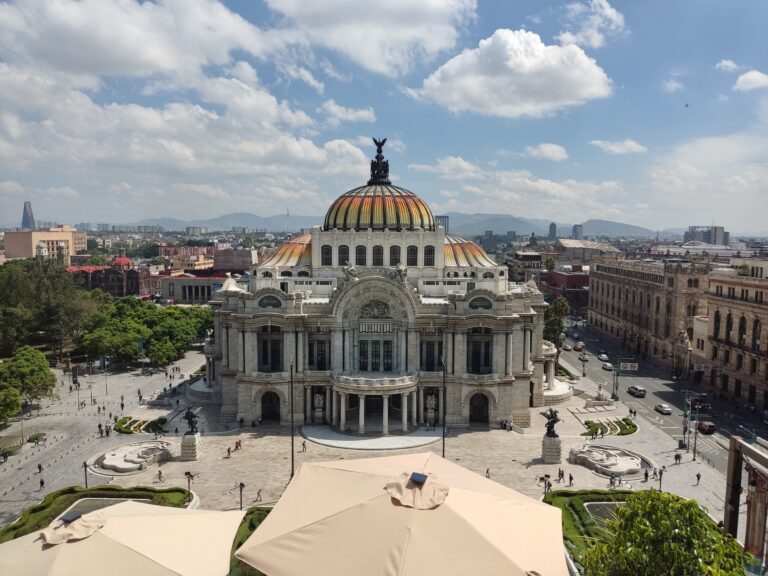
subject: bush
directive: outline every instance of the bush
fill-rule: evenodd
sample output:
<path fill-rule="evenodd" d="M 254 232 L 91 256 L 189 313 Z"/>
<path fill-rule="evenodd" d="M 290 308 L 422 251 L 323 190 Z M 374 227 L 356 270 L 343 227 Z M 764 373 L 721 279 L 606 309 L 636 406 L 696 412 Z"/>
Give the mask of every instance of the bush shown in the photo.
<path fill-rule="evenodd" d="M 229 576 L 263 576 L 261 572 L 242 562 L 234 556 L 234 552 L 245 542 L 267 516 L 271 509 L 259 508 L 249 508 L 244 517 L 238 530 L 233 544 Z"/>
<path fill-rule="evenodd" d="M 619 435 L 627 435 L 635 433 L 637 430 L 637 425 L 630 417 L 626 417 L 620 422 L 625 426 L 619 433 Z"/>
<path fill-rule="evenodd" d="M 115 425 L 114 430 L 119 433 L 126 434 L 132 434 L 133 431 L 129 425 L 133 420 L 130 416 L 126 416 L 119 419 Z"/>
<path fill-rule="evenodd" d="M 161 433 L 167 433 L 168 431 L 164 429 L 164 426 L 167 422 L 167 418 L 161 417 L 151 421 L 144 426 L 144 431 L 147 432 L 160 434 Z"/>
<path fill-rule="evenodd" d="M 580 434 L 583 436 L 591 436 L 595 432 L 599 435 L 602 430 L 603 434 L 610 433 L 609 428 L 604 424 L 588 420 L 583 423 L 587 427 L 587 431 Z"/>
<path fill-rule="evenodd" d="M 41 432 L 37 432 L 32 434 L 27 438 L 27 442 L 32 443 L 37 443 L 42 442 L 45 436 L 45 433 Z"/>

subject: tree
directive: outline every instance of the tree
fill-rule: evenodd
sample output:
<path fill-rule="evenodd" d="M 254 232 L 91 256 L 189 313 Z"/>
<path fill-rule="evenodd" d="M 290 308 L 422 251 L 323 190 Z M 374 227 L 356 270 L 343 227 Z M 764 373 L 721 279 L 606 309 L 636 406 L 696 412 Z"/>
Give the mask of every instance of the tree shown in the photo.
<path fill-rule="evenodd" d="M 21 395 L 17 389 L 8 385 L 0 388 L 0 419 L 3 423 L 7 422 L 7 419 L 20 411 L 21 407 Z"/>
<path fill-rule="evenodd" d="M 544 338 L 554 343 L 559 352 L 561 344 L 560 335 L 564 329 L 564 318 L 567 317 L 570 311 L 570 306 L 563 296 L 557 296 L 549 305 L 545 313 L 545 317 Z"/>
<path fill-rule="evenodd" d="M 168 364 L 178 357 L 177 350 L 168 337 L 158 341 L 156 340 L 151 343 L 151 345 L 148 356 L 152 363 L 157 366 L 163 366 Z"/>
<path fill-rule="evenodd" d="M 43 353 L 29 346 L 23 346 L 16 351 L 13 357 L 0 365 L 0 383 L 6 386 L 10 386 L 18 390 L 25 401 L 53 395 L 55 391 L 56 378 L 49 368 L 48 361 Z"/>
<path fill-rule="evenodd" d="M 544 265 L 545 269 L 549 272 L 551 272 L 555 269 L 556 265 L 556 263 L 555 259 L 551 257 L 547 257 L 544 261 Z"/>
<path fill-rule="evenodd" d="M 683 499 L 672 494 L 647 490 L 631 494 L 624 504 L 617 508 L 615 518 L 606 522 L 604 535 L 585 552 L 583 563 L 585 576 L 622 576 L 629 574 L 636 576 L 687 576 L 744 574 L 743 562 L 749 558 L 734 538 L 718 529 L 696 501 Z"/>

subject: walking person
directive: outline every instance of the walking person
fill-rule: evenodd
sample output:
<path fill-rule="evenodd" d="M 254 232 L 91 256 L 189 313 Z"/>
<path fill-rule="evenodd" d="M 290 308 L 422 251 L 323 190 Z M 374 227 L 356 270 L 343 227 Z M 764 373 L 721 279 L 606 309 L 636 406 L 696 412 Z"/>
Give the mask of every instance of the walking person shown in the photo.
<path fill-rule="evenodd" d="M 40 463 L 39 462 L 37 466 L 38 470 L 38 473 L 41 474 L 42 474 L 43 470 L 43 465 Z"/>
<path fill-rule="evenodd" d="M 573 479 L 574 481 L 573 475 L 569 473 L 569 487 L 572 487 L 573 485 Z"/>
<path fill-rule="evenodd" d="M 227 458 L 231 458 L 231 448 L 229 447 L 227 447 Z"/>
<path fill-rule="evenodd" d="M 45 486 L 45 482 L 43 478 L 42 477 L 39 481 L 39 485 L 40 487 L 39 489 L 40 491 L 44 490 Z"/>
<path fill-rule="evenodd" d="M 644 480 L 647 484 L 649 477 L 649 473 L 647 468 L 644 473 Z"/>
<path fill-rule="evenodd" d="M 306 452 L 306 440 L 303 440 L 302 443 L 302 452 Z"/>
<path fill-rule="evenodd" d="M 700 484 L 701 474 L 700 472 L 697 472 L 696 475 L 697 482 L 696 483 L 697 487 Z"/>
<path fill-rule="evenodd" d="M 261 497 L 262 492 L 262 488 L 258 489 L 256 495 L 255 502 L 261 502 L 262 500 L 262 495 Z"/>
<path fill-rule="evenodd" d="M 490 479 L 490 468 L 486 468 L 485 477 L 488 479 Z"/>

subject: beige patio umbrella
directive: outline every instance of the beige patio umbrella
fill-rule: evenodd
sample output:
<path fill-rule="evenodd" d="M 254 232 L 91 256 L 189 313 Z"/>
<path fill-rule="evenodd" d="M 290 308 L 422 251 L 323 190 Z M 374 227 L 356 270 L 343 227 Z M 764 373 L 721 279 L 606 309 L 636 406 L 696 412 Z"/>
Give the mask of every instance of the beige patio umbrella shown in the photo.
<path fill-rule="evenodd" d="M 237 557 L 269 576 L 327 575 L 406 576 L 452 575 L 567 576 L 560 511 L 465 469 L 432 453 L 303 464 L 272 512 L 236 553 Z M 413 472 L 426 474 L 426 483 L 420 484 L 412 479 Z"/>
<path fill-rule="evenodd" d="M 0 544 L 0 574 L 32 576 L 47 575 L 114 576 L 225 576 L 229 571 L 231 549 L 237 529 L 244 515 L 244 511 L 230 511 L 224 512 L 173 508 L 131 501 L 126 501 L 85 515 L 69 523 L 55 521 L 49 528 Z"/>

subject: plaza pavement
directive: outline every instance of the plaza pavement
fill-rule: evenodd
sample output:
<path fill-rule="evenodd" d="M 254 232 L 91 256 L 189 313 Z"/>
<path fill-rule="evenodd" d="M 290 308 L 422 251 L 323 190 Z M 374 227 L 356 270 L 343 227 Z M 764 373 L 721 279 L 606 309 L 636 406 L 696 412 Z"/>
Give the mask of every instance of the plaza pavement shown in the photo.
<path fill-rule="evenodd" d="M 544 409 L 532 409 L 532 426 L 522 434 L 498 429 L 449 429 L 446 444 L 446 457 L 480 474 L 489 469 L 492 479 L 532 497 L 540 498 L 544 492 L 538 478 L 550 474 L 555 490 L 566 486 L 554 480 L 560 467 L 575 478 L 573 489 L 595 488 L 608 489 L 608 480 L 583 467 L 569 464 L 567 458 L 570 449 L 585 444 L 609 445 L 629 449 L 666 468 L 662 485 L 663 489 L 700 502 L 716 520 L 722 519 L 725 477 L 701 460 L 693 463 L 692 455 L 683 451 L 683 464 L 674 465 L 675 440 L 641 417 L 637 417 L 638 433 L 625 437 L 611 436 L 592 441 L 580 435 L 585 430 L 571 410 L 584 407 L 584 398 L 575 397 L 568 403 L 557 407 L 562 422 L 555 427 L 563 445 L 563 462 L 560 466 L 542 464 L 541 445 L 545 429 Z M 278 500 L 290 479 L 290 434 L 287 428 L 276 426 L 245 427 L 242 431 L 235 422 L 220 423 L 215 407 L 192 407 L 199 413 L 203 436 L 203 453 L 198 461 L 186 462 L 176 460 L 162 464 L 164 482 L 156 483 L 157 466 L 135 474 L 116 477 L 89 475 L 90 483 L 111 483 L 123 486 L 187 486 L 185 471 L 197 474 L 192 488 L 198 497 L 202 508 L 226 510 L 239 507 L 239 483 L 244 482 L 244 506 L 254 505 L 259 489 L 263 503 L 273 503 Z M 57 402 L 43 408 L 41 416 L 32 419 L 37 427 L 56 437 L 46 448 L 26 448 L 23 457 L 14 457 L 5 465 L 0 465 L 0 521 L 7 522 L 44 495 L 38 490 L 37 461 L 46 461 L 46 492 L 72 484 L 82 484 L 82 462 L 97 456 L 113 446 L 155 437 L 143 434 L 103 439 L 93 437 L 98 417 L 93 408 L 75 417 L 65 397 L 61 413 Z M 345 448 L 306 442 L 306 452 L 302 451 L 301 429 L 297 427 L 294 456 L 296 469 L 304 462 L 374 457 L 384 455 L 430 451 L 440 454 L 441 444 L 439 436 L 430 444 L 414 448 L 398 449 L 390 438 L 381 438 L 379 446 L 388 450 Z M 168 414 L 177 418 L 166 427 L 173 431 L 184 407 L 169 409 L 135 405 L 136 386 L 153 385 L 163 389 L 164 375 L 149 380 L 134 373 L 115 377 L 115 391 L 110 377 L 110 400 L 123 393 L 134 402 L 126 407 L 125 414 L 148 419 Z M 202 358 L 199 354 L 191 354 L 181 361 L 181 372 L 186 373 L 200 365 Z M 639 478 L 628 481 L 631 489 L 658 487 L 658 481 L 644 482 Z M 577 389 L 595 393 L 598 385 L 585 378 L 576 383 Z M 165 436 L 177 456 L 180 452 L 180 436 L 172 433 Z M 611 416 L 625 417 L 629 410 L 619 402 Z M 242 440 L 242 449 L 235 452 L 234 447 L 237 439 Z M 180 433 L 186 430 L 186 423 L 179 421 Z M 365 438 L 366 445 L 376 447 L 377 443 Z M 696 484 L 696 472 L 702 475 L 700 486 Z M 25 423 L 25 434 L 33 429 Z M 227 457 L 227 447 L 232 448 L 231 457 Z"/>

